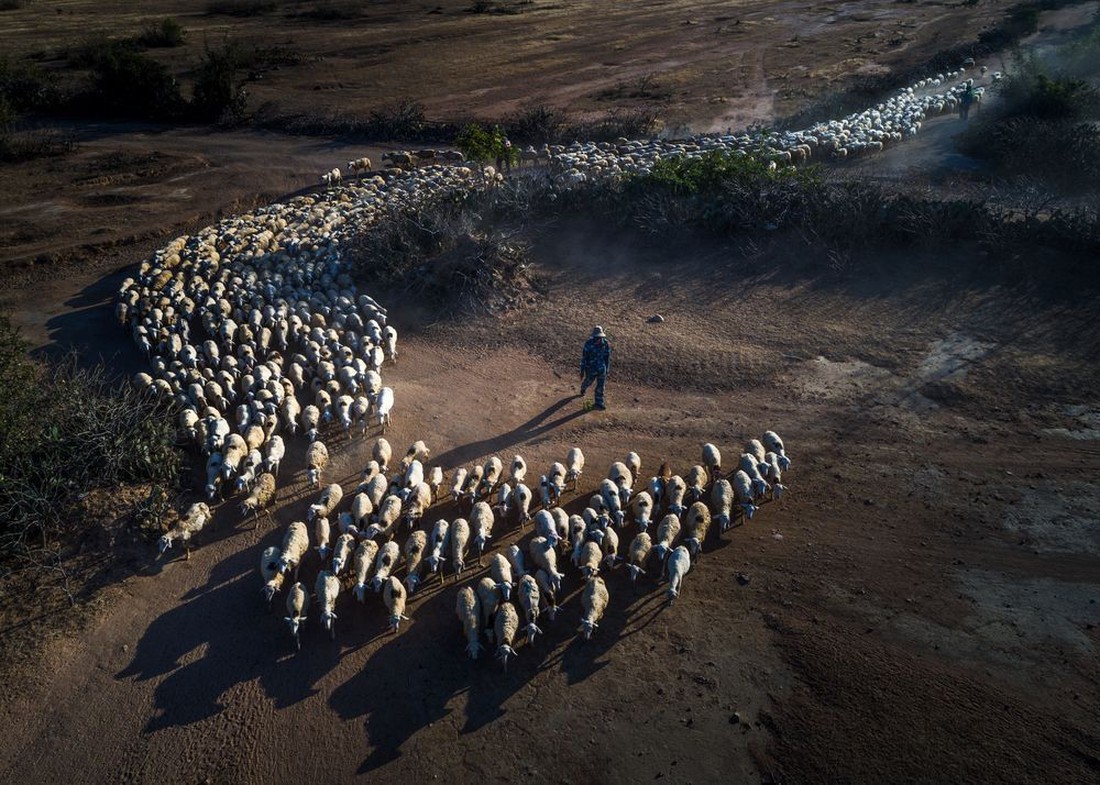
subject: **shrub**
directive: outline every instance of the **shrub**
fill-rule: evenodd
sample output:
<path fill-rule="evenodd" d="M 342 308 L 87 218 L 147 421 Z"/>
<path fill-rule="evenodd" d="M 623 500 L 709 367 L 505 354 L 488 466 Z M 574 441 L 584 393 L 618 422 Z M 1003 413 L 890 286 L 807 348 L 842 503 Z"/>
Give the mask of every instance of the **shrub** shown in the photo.
<path fill-rule="evenodd" d="M 410 140 L 418 138 L 423 134 L 426 124 L 424 108 L 422 104 L 409 100 L 403 101 L 371 111 L 369 115 L 368 132 L 375 138 L 400 141 Z"/>
<path fill-rule="evenodd" d="M 232 123 L 240 121 L 244 116 L 247 105 L 247 93 L 239 76 L 241 53 L 238 46 L 231 42 L 227 42 L 220 48 L 205 47 L 203 58 L 196 74 L 191 105 L 192 113 L 196 119 L 209 122 Z"/>
<path fill-rule="evenodd" d="M 210 15 L 225 15 L 237 17 L 246 17 L 262 15 L 273 12 L 278 5 L 273 0 L 214 0 L 206 6 L 206 13 Z"/>
<path fill-rule="evenodd" d="M 71 133 L 51 128 L 33 128 L 14 130 L 0 123 L 0 162 L 18 162 L 64 155 L 76 149 L 76 139 Z"/>
<path fill-rule="evenodd" d="M 33 62 L 12 63 L 7 57 L 0 57 L 0 100 L 5 104 L 12 117 L 20 113 L 47 110 L 55 106 L 59 101 L 60 92 L 57 85 L 56 77 Z"/>
<path fill-rule="evenodd" d="M 180 46 L 185 42 L 186 35 L 185 30 L 180 22 L 172 17 L 167 17 L 159 22 L 152 22 L 135 40 L 142 46 L 153 48 L 168 48 Z"/>

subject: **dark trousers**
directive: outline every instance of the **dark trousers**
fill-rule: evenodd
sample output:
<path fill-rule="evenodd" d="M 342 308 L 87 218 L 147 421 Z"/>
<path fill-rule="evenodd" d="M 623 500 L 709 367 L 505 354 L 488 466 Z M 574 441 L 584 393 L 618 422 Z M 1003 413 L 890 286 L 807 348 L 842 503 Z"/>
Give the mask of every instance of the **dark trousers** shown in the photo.
<path fill-rule="evenodd" d="M 595 381 L 596 385 L 595 392 L 595 406 L 604 406 L 604 392 L 606 377 L 606 371 L 602 370 L 589 370 L 586 374 L 581 386 L 581 395 L 584 395 L 587 388 Z"/>

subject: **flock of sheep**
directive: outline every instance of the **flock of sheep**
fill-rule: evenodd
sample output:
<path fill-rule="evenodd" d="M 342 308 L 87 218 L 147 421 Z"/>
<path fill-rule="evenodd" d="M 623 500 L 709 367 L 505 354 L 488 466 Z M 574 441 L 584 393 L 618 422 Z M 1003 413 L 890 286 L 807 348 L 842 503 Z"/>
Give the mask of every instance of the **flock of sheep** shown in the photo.
<path fill-rule="evenodd" d="M 153 254 L 119 289 L 115 315 L 150 361 L 150 372 L 136 374 L 135 383 L 178 406 L 181 431 L 207 458 L 206 501 L 193 504 L 159 540 L 162 553 L 179 541 L 189 553 L 189 539 L 211 519 L 210 505 L 232 493 L 241 494 L 241 515 L 254 518 L 275 502 L 277 480 L 289 437 L 306 436 L 307 480 L 318 488 L 329 458 L 322 428 L 364 434 L 371 425 L 385 433 L 394 405 L 394 390 L 382 384 L 382 364 L 397 360 L 397 335 L 380 303 L 359 291 L 341 261 L 344 240 L 393 214 L 446 195 L 493 187 L 503 179 L 492 167 L 467 166 L 456 151 L 387 152 L 388 169 L 376 173 L 369 158 L 359 158 L 323 174 L 324 191 L 227 218 L 192 235 L 184 235 Z M 455 573 L 462 573 L 470 539 L 480 561 L 488 555 L 490 576 L 460 590 L 457 610 L 473 657 L 482 649 L 481 631 L 489 626 L 500 657 L 507 660 L 521 626 L 532 640 L 541 610 L 553 617 L 562 587 L 557 555 L 564 546 L 585 577 L 582 629 L 591 636 L 609 600 L 600 569 L 624 561 L 634 582 L 655 560 L 669 581 L 669 600 L 674 599 L 713 519 L 725 530 L 737 514 L 750 519 L 762 497 L 782 494 L 781 474 L 788 462 L 777 434 L 748 444 L 736 471 L 724 478 L 717 447 L 705 445 L 702 462 L 682 478 L 663 466 L 644 491 L 634 492 L 640 464 L 635 454 L 615 464 L 581 515 L 568 516 L 557 502 L 568 484 L 575 486 L 584 463 L 579 448 L 551 468 L 534 491 L 524 483 L 525 465 L 517 455 L 506 484 L 500 460 L 453 473 L 452 495 L 465 506 L 464 517 L 420 527 L 444 480 L 439 466 L 423 474 L 428 451 L 418 441 L 389 477 L 390 452 L 383 436 L 348 510 L 340 510 L 344 490 L 336 483 L 323 489 L 308 518 L 289 524 L 281 548 L 265 550 L 262 566 L 269 601 L 312 547 L 325 565 L 312 589 L 325 629 L 333 630 L 335 598 L 348 585 L 362 602 L 368 584 L 384 598 L 395 631 L 406 616 L 406 598 L 448 558 Z M 523 150 L 520 159 L 543 164 L 559 188 L 647 171 L 665 157 L 698 157 L 712 150 L 762 156 L 774 167 L 876 151 L 918 132 L 924 119 L 955 110 L 961 93 L 974 83 L 960 70 L 920 81 L 870 109 L 800 131 L 705 135 L 683 140 L 618 140 L 614 143 L 580 143 Z M 535 526 L 526 563 L 518 545 L 489 556 L 486 547 L 496 520 Z M 307 587 L 296 580 L 287 593 L 288 622 L 295 637 L 311 597 Z M 629 516 L 639 531 L 621 556 L 618 534 Z M 401 528 L 411 531 L 402 549 L 393 539 Z M 392 574 L 403 559 L 407 573 L 404 584 Z M 646 529 L 662 511 L 654 539 Z"/>
<path fill-rule="evenodd" d="M 667 578 L 669 604 L 682 592 L 684 579 L 703 549 L 713 521 L 721 533 L 752 517 L 765 499 L 779 499 L 783 491 L 782 474 L 790 464 L 781 437 L 771 431 L 747 442 L 734 470 L 725 475 L 720 450 L 713 444 L 702 445 L 701 462 L 680 477 L 666 461 L 643 486 L 638 453 L 612 464 L 581 512 L 571 515 L 562 507 L 565 494 L 578 489 L 586 458 L 576 446 L 529 486 L 525 458 L 516 454 L 506 474 L 503 462 L 494 455 L 482 465 L 454 469 L 448 494 L 458 516 L 428 524 L 430 510 L 446 494 L 442 467 L 425 468 L 431 451 L 419 440 L 394 465 L 389 441 L 379 436 L 353 496 L 336 483 L 322 489 L 303 520 L 288 524 L 280 547 L 266 547 L 259 562 L 264 596 L 270 604 L 288 581 L 285 620 L 297 645 L 312 600 L 317 604 L 321 628 L 335 638 L 336 602 L 343 593 L 367 603 L 368 591 L 381 595 L 394 633 L 409 617 L 408 598 L 435 576 L 461 576 L 475 555 L 480 567 L 487 561 L 487 574 L 462 586 L 455 605 L 470 657 L 476 659 L 489 640 L 506 666 L 522 632 L 529 644 L 541 633 L 541 618 L 554 620 L 564 595 L 565 564 L 573 565 L 582 579 L 580 630 L 587 639 L 596 630 L 610 600 L 604 575 L 623 563 L 635 588 L 641 575 Z M 493 551 L 490 544 L 504 529 L 522 535 L 530 526 L 532 535 L 523 549 L 515 542 Z M 300 581 L 300 570 L 307 557 L 317 565 L 316 581 Z M 620 547 L 630 526 L 636 532 L 625 549 Z"/>

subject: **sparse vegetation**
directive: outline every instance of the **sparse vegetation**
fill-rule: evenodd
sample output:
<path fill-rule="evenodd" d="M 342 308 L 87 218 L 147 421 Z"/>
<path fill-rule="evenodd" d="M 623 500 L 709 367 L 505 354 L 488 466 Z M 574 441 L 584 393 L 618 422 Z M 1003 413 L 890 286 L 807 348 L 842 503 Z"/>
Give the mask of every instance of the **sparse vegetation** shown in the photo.
<path fill-rule="evenodd" d="M 167 17 L 158 22 L 150 23 L 142 34 L 135 39 L 140 45 L 151 48 L 168 48 L 181 46 L 186 41 L 186 33 L 181 23 L 173 17 Z"/>
<path fill-rule="evenodd" d="M 94 489 L 115 487 L 124 483 L 149 483 L 164 490 L 176 487 L 181 464 L 169 411 L 153 399 L 139 395 L 130 385 L 112 382 L 103 368 L 82 369 L 74 356 L 40 365 L 27 359 L 26 346 L 8 320 L 0 316 L 0 564 L 19 564 L 65 573 L 63 554 L 71 536 L 80 529 L 76 513 L 82 499 Z"/>
<path fill-rule="evenodd" d="M 212 0 L 206 7 L 206 13 L 210 15 L 224 15 L 236 17 L 249 17 L 262 15 L 274 12 L 278 4 L 272 0 Z"/>
<path fill-rule="evenodd" d="M 194 116 L 201 121 L 232 124 L 240 121 L 244 116 L 247 104 L 247 94 L 240 76 L 241 64 L 241 55 L 239 47 L 231 41 L 227 41 L 219 48 L 206 45 L 201 63 L 195 77 L 194 90 L 191 105 Z"/>

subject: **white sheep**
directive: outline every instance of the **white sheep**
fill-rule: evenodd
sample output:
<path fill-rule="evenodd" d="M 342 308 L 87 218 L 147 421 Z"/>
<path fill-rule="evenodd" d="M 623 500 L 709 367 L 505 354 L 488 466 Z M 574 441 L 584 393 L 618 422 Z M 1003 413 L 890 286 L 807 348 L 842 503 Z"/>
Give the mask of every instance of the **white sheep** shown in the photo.
<path fill-rule="evenodd" d="M 714 520 L 720 525 L 720 531 L 727 531 L 731 526 L 731 512 L 734 499 L 734 493 L 730 482 L 724 478 L 716 481 L 712 487 L 711 496 L 711 507 L 714 514 Z"/>
<path fill-rule="evenodd" d="M 269 508 L 276 500 L 276 483 L 275 478 L 271 473 L 265 472 L 259 476 L 248 497 L 241 503 L 240 509 L 242 520 L 251 515 L 257 515 L 259 510 Z"/>
<path fill-rule="evenodd" d="M 397 543 L 391 540 L 384 544 L 377 552 L 374 568 L 374 576 L 372 580 L 372 587 L 375 592 L 379 592 L 385 582 L 396 568 L 400 559 L 400 549 Z"/>
<path fill-rule="evenodd" d="M 323 442 L 319 441 L 314 441 L 309 446 L 306 453 L 307 481 L 310 486 L 315 487 L 320 487 L 322 473 L 328 465 L 329 455 L 327 448 Z"/>
<path fill-rule="evenodd" d="M 717 480 L 721 473 L 721 454 L 719 448 L 711 443 L 705 443 L 702 448 L 702 460 L 703 464 L 709 471 L 710 479 Z"/>
<path fill-rule="evenodd" d="M 550 540 L 541 536 L 536 536 L 528 543 L 528 551 L 531 556 L 532 562 L 539 570 L 544 572 L 548 577 L 549 584 L 553 589 L 555 593 L 561 591 L 561 581 L 564 576 L 557 569 L 557 552 Z"/>
<path fill-rule="evenodd" d="M 667 591 L 668 603 L 671 605 L 675 598 L 679 596 L 682 586 L 683 577 L 687 574 L 691 567 L 691 556 L 686 546 L 680 545 L 673 552 L 667 561 L 667 576 L 669 583 L 669 587 Z"/>
<path fill-rule="evenodd" d="M 400 622 L 410 620 L 405 614 L 407 596 L 406 589 L 396 577 L 391 576 L 385 583 L 383 593 L 383 600 L 390 613 L 389 624 L 394 633 L 399 632 Z"/>
<path fill-rule="evenodd" d="M 316 405 L 310 404 L 302 408 L 301 417 L 301 421 L 302 429 L 310 443 L 315 442 L 319 435 L 319 430 L 321 419 L 321 411 Z"/>
<path fill-rule="evenodd" d="M 501 594 L 502 598 L 506 601 L 510 599 L 512 587 L 514 582 L 512 572 L 511 565 L 506 557 L 498 552 L 491 557 L 489 567 L 490 576 L 494 581 Z"/>
<path fill-rule="evenodd" d="M 578 564 L 585 579 L 590 580 L 598 575 L 603 555 L 600 545 L 596 542 L 590 540 L 583 543 L 581 549 Z"/>
<path fill-rule="evenodd" d="M 685 481 L 678 475 L 673 475 L 666 481 L 663 493 L 664 498 L 666 499 L 666 507 L 669 512 L 678 516 L 683 514 L 686 508 L 683 503 L 684 498 L 687 488 Z"/>
<path fill-rule="evenodd" d="M 388 470 L 389 463 L 392 457 L 392 448 L 389 442 L 383 437 L 379 437 L 372 447 L 372 460 L 376 462 L 380 471 L 384 472 Z"/>
<path fill-rule="evenodd" d="M 299 634 L 301 623 L 305 621 L 309 602 L 309 594 L 302 582 L 297 582 L 291 586 L 286 599 L 287 616 L 284 618 L 288 625 L 295 642 L 296 649 L 300 650 L 300 638 Z"/>
<path fill-rule="evenodd" d="M 534 515 L 534 526 L 536 535 L 541 536 L 549 540 L 555 548 L 559 541 L 559 534 L 557 530 L 555 519 L 552 513 L 545 509 L 541 509 Z"/>
<path fill-rule="evenodd" d="M 652 541 L 650 535 L 644 531 L 638 533 L 632 541 L 628 549 L 627 564 L 632 584 L 636 586 L 637 577 L 645 573 L 645 565 L 652 547 Z"/>
<path fill-rule="evenodd" d="M 341 514 L 340 519 L 341 533 L 350 532 L 361 538 L 369 524 L 370 517 L 374 511 L 374 506 L 369 494 L 365 492 L 359 492 L 353 497 L 349 512 Z"/>
<path fill-rule="evenodd" d="M 343 499 L 343 490 L 341 485 L 336 482 L 327 486 L 321 493 L 317 501 L 309 506 L 307 513 L 307 520 L 310 521 L 317 517 L 330 517 Z"/>
<path fill-rule="evenodd" d="M 455 469 L 452 475 L 451 491 L 450 491 L 453 501 L 457 502 L 462 497 L 468 474 L 468 470 L 464 467 L 460 467 Z"/>
<path fill-rule="evenodd" d="M 754 498 L 758 498 L 763 496 L 769 491 L 770 487 L 763 477 L 760 470 L 760 464 L 756 461 L 755 457 L 748 453 L 743 453 L 740 457 L 740 470 L 749 476 Z"/>
<path fill-rule="evenodd" d="M 336 546 L 333 553 L 331 568 L 331 572 L 338 577 L 341 577 L 349 561 L 352 557 L 356 544 L 356 540 L 352 534 L 342 534 L 337 540 Z"/>
<path fill-rule="evenodd" d="M 363 536 L 369 539 L 380 537 L 391 540 L 397 530 L 401 520 L 402 503 L 400 498 L 396 496 L 387 496 L 383 500 L 376 516 L 378 521 L 370 525 Z"/>
<path fill-rule="evenodd" d="M 600 543 L 604 556 L 604 560 L 608 568 L 613 568 L 618 558 L 619 537 L 614 528 L 607 528 Z"/>
<path fill-rule="evenodd" d="M 506 601 L 501 603 L 496 613 L 495 626 L 495 641 L 498 645 L 497 654 L 497 659 L 501 660 L 506 672 L 508 657 L 516 655 L 513 645 L 519 629 L 519 617 L 513 605 Z"/>
<path fill-rule="evenodd" d="M 536 635 L 543 632 L 537 625 L 540 608 L 540 592 L 536 579 L 529 575 L 524 575 L 519 579 L 518 593 L 520 604 L 524 611 L 526 622 L 525 630 L 528 644 L 533 644 Z"/>
<path fill-rule="evenodd" d="M 611 464 L 608 474 L 608 479 L 613 482 L 617 489 L 622 508 L 626 508 L 629 504 L 631 499 L 634 479 L 634 475 L 624 462 L 616 462 Z"/>
<path fill-rule="evenodd" d="M 703 498 L 705 494 L 705 489 L 711 479 L 711 475 L 706 468 L 701 465 L 693 465 L 685 477 L 685 483 L 687 487 L 687 495 L 691 502 L 696 502 Z"/>
<path fill-rule="evenodd" d="M 487 497 L 491 495 L 502 478 L 503 468 L 503 464 L 500 458 L 496 456 L 491 456 L 486 462 L 483 467 L 481 485 L 479 493 Z"/>
<path fill-rule="evenodd" d="M 423 440 L 419 440 L 411 444 L 401 461 L 401 466 L 403 470 L 407 470 L 411 466 L 414 461 L 419 461 L 422 465 L 430 456 L 431 452 Z"/>
<path fill-rule="evenodd" d="M 372 540 L 363 540 L 357 545 L 353 558 L 353 575 L 355 579 L 354 592 L 356 599 L 361 603 L 365 602 L 368 575 L 377 556 L 378 544 Z"/>
<path fill-rule="evenodd" d="M 261 469 L 263 465 L 263 457 L 261 452 L 257 449 L 251 449 L 247 454 L 239 467 L 239 475 L 236 480 L 235 489 L 238 493 L 250 489 Z"/>
<path fill-rule="evenodd" d="M 426 482 L 420 482 L 412 488 L 406 499 L 406 509 L 404 518 L 408 528 L 415 528 L 431 505 L 431 488 Z"/>
<path fill-rule="evenodd" d="M 217 496 L 219 499 L 222 495 L 223 474 L 222 476 L 223 464 L 223 455 L 219 452 L 213 452 L 208 457 L 206 466 L 207 472 L 207 482 L 205 486 L 205 491 L 209 502 L 213 502 Z"/>
<path fill-rule="evenodd" d="M 787 488 L 782 483 L 782 471 L 780 466 L 778 453 L 768 452 L 765 457 L 765 461 L 768 467 L 766 474 L 770 485 L 773 499 L 778 501 Z"/>
<path fill-rule="evenodd" d="M 653 511 L 653 501 L 652 497 L 648 491 L 640 491 L 631 501 L 631 512 L 634 520 L 640 531 L 645 532 L 650 524 Z"/>
<path fill-rule="evenodd" d="M 711 524 L 711 513 L 704 502 L 694 502 L 689 509 L 683 527 L 683 543 L 689 550 L 693 557 L 698 556 Z"/>
<path fill-rule="evenodd" d="M 341 585 L 339 579 L 328 571 L 322 571 L 318 574 L 315 586 L 315 595 L 321 611 L 321 627 L 329 633 L 331 639 L 335 640 L 335 633 L 334 622 L 337 618 L 334 610 L 336 599 L 340 591 Z"/>
<path fill-rule="evenodd" d="M 201 502 L 196 502 L 191 505 L 183 516 L 166 532 L 159 539 L 158 543 L 159 555 L 163 555 L 172 545 L 177 540 L 182 543 L 185 551 L 185 561 L 190 559 L 190 540 L 196 534 L 211 520 L 212 514 L 208 505 Z"/>
<path fill-rule="evenodd" d="M 516 485 L 512 492 L 510 499 L 510 503 L 512 511 L 522 529 L 531 519 L 530 509 L 533 496 L 531 491 L 526 485 L 521 482 Z"/>
<path fill-rule="evenodd" d="M 364 156 L 348 162 L 346 169 L 353 175 L 360 175 L 369 172 L 373 169 L 371 158 Z"/>
<path fill-rule="evenodd" d="M 473 588 L 469 586 L 464 586 L 459 590 L 456 601 L 456 613 L 463 627 L 467 642 L 466 650 L 472 660 L 476 660 L 483 648 L 480 639 L 480 616 L 481 612 L 479 599 Z"/>
<path fill-rule="evenodd" d="M 547 478 L 547 486 L 549 497 L 554 505 L 558 504 L 562 493 L 565 491 L 567 471 L 563 464 L 556 462 L 551 465 Z"/>
<path fill-rule="evenodd" d="M 635 479 L 639 479 L 641 476 L 642 461 L 640 455 L 634 451 L 630 451 L 624 459 L 624 462 L 631 472 Z"/>
<path fill-rule="evenodd" d="M 479 600 L 482 625 L 491 641 L 493 638 L 492 622 L 500 603 L 499 593 L 493 580 L 488 577 L 483 577 L 476 585 L 475 589 Z"/>
<path fill-rule="evenodd" d="M 375 424 L 380 425 L 383 435 L 392 421 L 392 410 L 394 403 L 394 390 L 390 387 L 383 387 L 380 391 L 377 398 L 374 419 L 375 417 Z"/>
<path fill-rule="evenodd" d="M 397 330 L 391 325 L 386 325 L 383 329 L 383 347 L 387 357 L 391 363 L 396 363 L 397 353 Z"/>
<path fill-rule="evenodd" d="M 266 472 L 271 473 L 277 478 L 281 462 L 285 455 L 285 445 L 281 436 L 277 435 L 273 435 L 267 443 L 267 453 L 264 466 Z"/>
<path fill-rule="evenodd" d="M 768 451 L 773 452 L 777 454 L 780 468 L 784 471 L 788 469 L 791 463 L 790 459 L 786 455 L 783 441 L 777 433 L 769 430 L 764 433 L 762 437 L 763 442 Z"/>
<path fill-rule="evenodd" d="M 492 536 L 494 517 L 491 506 L 484 502 L 477 502 L 470 513 L 470 525 L 474 538 L 474 543 L 478 553 L 479 565 L 488 543 Z"/>
<path fill-rule="evenodd" d="M 270 604 L 274 596 L 281 587 L 284 581 L 284 575 L 279 570 L 279 564 L 281 553 L 280 549 L 270 545 L 261 553 L 260 570 L 264 583 L 263 593 L 266 602 Z"/>
<path fill-rule="evenodd" d="M 540 568 L 535 573 L 535 579 L 540 591 L 540 609 L 545 609 L 550 620 L 554 622 L 558 608 L 556 601 L 556 596 L 557 590 L 554 581 L 546 570 Z"/>
<path fill-rule="evenodd" d="M 340 169 L 337 167 L 336 167 L 326 172 L 321 175 L 321 180 L 324 185 L 330 188 L 340 185 L 342 178 Z"/>
<path fill-rule="evenodd" d="M 442 468 L 438 466 L 434 466 L 429 469 L 427 482 L 431 490 L 433 503 L 437 501 L 439 489 L 444 481 L 444 477 Z"/>
<path fill-rule="evenodd" d="M 469 523 L 464 518 L 458 518 L 451 524 L 449 533 L 451 540 L 452 564 L 455 576 L 459 575 L 465 569 L 465 556 L 470 533 Z"/>
<path fill-rule="evenodd" d="M 495 517 L 503 521 L 507 521 L 511 519 L 512 494 L 513 490 L 507 482 L 503 482 L 499 487 L 497 494 L 497 504 L 493 507 Z"/>
<path fill-rule="evenodd" d="M 657 542 L 654 548 L 658 557 L 663 560 L 666 558 L 672 547 L 673 543 L 680 532 L 681 526 L 678 516 L 670 512 L 663 518 L 658 526 L 657 533 Z"/>
<path fill-rule="evenodd" d="M 450 524 L 444 519 L 438 519 L 434 525 L 429 539 L 430 549 L 427 560 L 431 574 L 439 571 L 440 564 L 447 559 L 443 554 L 449 543 Z"/>
<path fill-rule="evenodd" d="M 512 482 L 518 485 L 524 482 L 527 470 L 527 466 L 526 462 L 522 456 L 517 454 L 513 459 L 510 470 L 510 478 Z"/>
<path fill-rule="evenodd" d="M 309 538 L 306 524 L 296 520 L 289 525 L 284 535 L 279 562 L 279 571 L 285 575 L 294 567 L 296 571 L 309 547 Z"/>
<path fill-rule="evenodd" d="M 243 461 L 248 454 L 248 447 L 243 437 L 236 433 L 230 433 L 224 440 L 222 452 L 222 474 L 225 480 L 231 479 L 238 471 Z"/>
<path fill-rule="evenodd" d="M 407 571 L 406 584 L 409 594 L 414 593 L 421 580 L 419 571 L 427 546 L 428 540 L 427 533 L 422 530 L 416 530 L 410 536 L 405 543 L 404 554 Z"/>
<path fill-rule="evenodd" d="M 331 532 L 330 522 L 327 517 L 321 516 L 313 519 L 314 529 L 314 540 L 316 543 L 315 547 L 322 562 L 327 560 L 331 550 L 330 546 Z"/>
<path fill-rule="evenodd" d="M 565 481 L 575 492 L 579 478 L 582 474 L 585 461 L 585 456 L 579 447 L 573 447 L 567 452 L 565 467 Z"/>
<path fill-rule="evenodd" d="M 759 465 L 765 463 L 765 449 L 761 441 L 756 439 L 751 439 L 746 442 L 744 452 L 753 456 Z"/>
<path fill-rule="evenodd" d="M 505 555 L 511 566 L 513 575 L 517 578 L 521 578 L 526 574 L 526 570 L 523 557 L 523 553 L 518 545 L 512 543 L 505 551 Z"/>
<path fill-rule="evenodd" d="M 583 633 L 585 640 L 590 639 L 595 629 L 599 626 L 609 601 L 608 591 L 602 578 L 596 577 L 587 582 L 582 592 L 581 601 L 583 610 L 583 614 L 579 631 Z"/>
<path fill-rule="evenodd" d="M 758 508 L 754 503 L 755 496 L 752 481 L 747 473 L 742 470 L 738 470 L 733 476 L 731 482 L 736 502 L 741 506 L 746 519 L 751 520 Z"/>

